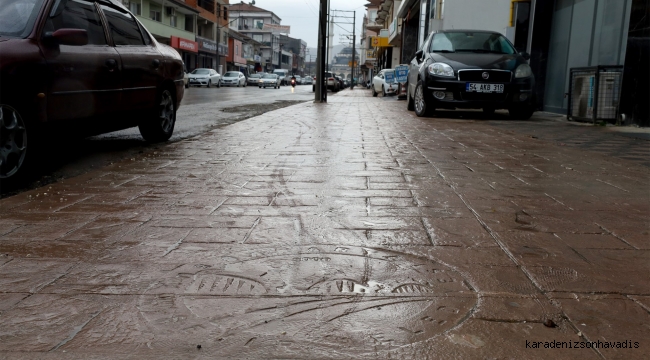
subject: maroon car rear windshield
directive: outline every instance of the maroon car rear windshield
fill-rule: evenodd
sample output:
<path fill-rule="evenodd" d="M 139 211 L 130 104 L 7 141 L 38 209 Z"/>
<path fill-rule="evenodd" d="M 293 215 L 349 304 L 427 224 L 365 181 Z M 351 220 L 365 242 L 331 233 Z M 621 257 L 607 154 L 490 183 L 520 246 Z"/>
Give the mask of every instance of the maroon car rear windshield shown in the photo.
<path fill-rule="evenodd" d="M 0 36 L 23 38 L 27 36 L 31 33 L 33 25 L 43 4 L 44 0 L 0 0 Z"/>

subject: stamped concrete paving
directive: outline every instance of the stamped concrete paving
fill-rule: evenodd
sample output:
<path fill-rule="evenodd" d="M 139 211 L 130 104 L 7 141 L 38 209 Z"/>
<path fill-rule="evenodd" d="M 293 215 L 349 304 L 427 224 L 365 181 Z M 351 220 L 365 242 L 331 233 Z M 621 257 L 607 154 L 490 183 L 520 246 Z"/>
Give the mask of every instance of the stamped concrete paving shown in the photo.
<path fill-rule="evenodd" d="M 641 359 L 650 357 L 650 305 L 649 168 L 636 162 L 600 156 L 478 122 L 434 118 L 420 119 L 404 111 L 404 103 L 370 98 L 368 92 L 354 90 L 330 97 L 328 105 L 305 104 L 244 121 L 76 178 L 0 201 L 0 357 L 13 358 L 368 358 L 419 359 L 432 358 L 612 358 Z M 624 343 L 628 348 L 585 348 L 598 341 Z M 544 348 L 544 344 L 561 342 L 574 348 Z"/>

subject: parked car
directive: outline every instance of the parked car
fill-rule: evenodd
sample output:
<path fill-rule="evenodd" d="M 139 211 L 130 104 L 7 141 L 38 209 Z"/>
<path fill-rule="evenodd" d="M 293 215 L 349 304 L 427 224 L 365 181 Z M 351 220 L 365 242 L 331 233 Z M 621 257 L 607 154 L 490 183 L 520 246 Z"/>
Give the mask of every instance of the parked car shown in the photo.
<path fill-rule="evenodd" d="M 373 97 L 377 96 L 380 91 L 383 97 L 389 94 L 395 94 L 398 89 L 398 85 L 395 79 L 394 74 L 394 69 L 383 69 L 373 77 L 372 84 L 372 93 Z M 391 77 L 392 81 L 388 82 L 386 80 L 387 75 L 392 75 Z"/>
<path fill-rule="evenodd" d="M 276 74 L 266 74 L 262 76 L 262 77 L 259 81 L 259 88 L 262 88 L 271 87 L 271 86 L 276 89 L 280 88 L 281 84 L 281 80 L 279 76 Z"/>
<path fill-rule="evenodd" d="M 258 73 L 256 74 L 251 74 L 247 79 L 247 85 L 252 85 L 254 86 L 259 84 L 259 80 L 260 80 L 262 76 L 263 75 Z"/>
<path fill-rule="evenodd" d="M 184 70 L 184 75 L 183 80 L 184 86 L 185 88 L 189 88 L 189 77 L 187 72 L 185 71 Z"/>
<path fill-rule="evenodd" d="M 527 62 L 529 55 L 525 53 L 518 53 L 509 40 L 497 32 L 469 30 L 445 30 L 430 34 L 423 46 L 416 54 L 410 65 L 407 90 L 407 108 L 415 111 L 418 116 L 424 116 L 439 108 L 451 109 L 460 108 L 482 108 L 485 113 L 490 114 L 497 109 L 508 109 L 512 119 L 530 119 L 535 109 L 535 81 L 531 68 Z"/>
<path fill-rule="evenodd" d="M 304 78 L 303 79 L 304 84 L 308 85 L 313 84 L 313 78 L 310 76 L 308 76 Z"/>
<path fill-rule="evenodd" d="M 340 84 L 337 79 L 334 78 L 334 74 L 330 72 L 326 72 L 324 73 L 326 80 L 327 78 L 327 86 L 326 84 L 327 89 L 333 91 L 333 92 L 337 92 L 341 90 Z M 317 77 L 313 77 L 313 82 L 312 91 L 315 92 L 315 88 L 317 81 L 316 82 Z"/>
<path fill-rule="evenodd" d="M 334 76 L 334 77 L 339 84 L 339 89 L 344 89 L 343 79 L 339 76 Z"/>
<path fill-rule="evenodd" d="M 138 126 L 143 137 L 151 142 L 166 141 L 172 136 L 176 120 L 176 112 L 184 96 L 183 63 L 177 51 L 166 45 L 160 44 L 119 1 L 88 2 L 71 0 L 3 0 L 0 10 L 0 181 L 4 185 L 19 182 L 38 158 L 39 148 L 44 148 L 44 139 L 56 139 L 87 136 Z"/>
<path fill-rule="evenodd" d="M 273 72 L 273 74 L 277 74 L 280 79 L 281 85 L 288 85 L 289 80 L 290 76 L 289 71 L 285 69 L 275 69 Z"/>
<path fill-rule="evenodd" d="M 296 80 L 296 85 L 302 85 L 303 83 L 303 81 L 300 75 L 294 75 L 294 76 Z"/>
<path fill-rule="evenodd" d="M 245 75 L 241 72 L 235 71 L 230 71 L 225 73 L 223 77 L 222 82 L 224 86 L 236 86 L 238 87 L 243 86 L 245 87 L 247 83 Z"/>
<path fill-rule="evenodd" d="M 205 68 L 199 68 L 194 70 L 188 74 L 189 82 L 189 86 L 205 86 L 209 88 L 213 85 L 216 85 L 217 87 L 221 87 L 222 81 L 220 74 L 216 70 Z"/>

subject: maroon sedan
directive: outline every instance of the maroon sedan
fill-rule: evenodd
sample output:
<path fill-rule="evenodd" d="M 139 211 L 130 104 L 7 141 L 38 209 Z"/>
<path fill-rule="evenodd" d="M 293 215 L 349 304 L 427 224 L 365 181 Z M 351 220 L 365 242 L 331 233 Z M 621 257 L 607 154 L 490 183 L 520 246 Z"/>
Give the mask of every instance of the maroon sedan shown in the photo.
<path fill-rule="evenodd" d="M 1 0 L 0 8 L 0 181 L 14 181 L 27 172 L 44 140 L 57 136 L 88 136 L 138 126 L 142 135 L 148 142 L 167 141 L 173 133 L 177 110 L 184 94 L 183 63 L 179 54 L 171 47 L 158 43 L 134 16 L 118 2 L 111 0 Z"/>

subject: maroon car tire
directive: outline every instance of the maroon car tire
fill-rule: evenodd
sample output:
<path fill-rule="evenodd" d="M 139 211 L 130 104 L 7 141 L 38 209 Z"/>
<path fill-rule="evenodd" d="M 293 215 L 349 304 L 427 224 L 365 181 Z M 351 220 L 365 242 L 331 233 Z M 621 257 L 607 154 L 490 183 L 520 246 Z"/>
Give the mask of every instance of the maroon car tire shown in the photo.
<path fill-rule="evenodd" d="M 142 136 L 147 142 L 161 142 L 169 140 L 173 134 L 176 118 L 176 112 L 175 99 L 170 89 L 164 88 L 157 97 L 156 105 L 151 112 L 150 118 L 139 124 L 139 129 Z"/>
<path fill-rule="evenodd" d="M 32 165 L 34 164 L 39 156 L 39 151 L 42 148 L 38 130 L 33 126 L 23 117 L 18 109 L 5 103 L 0 100 L 0 183 L 4 191 L 12 189 L 14 185 L 20 186 L 23 179 L 27 178 L 36 167 Z"/>

